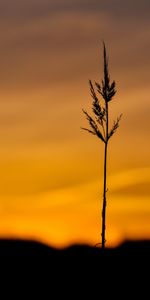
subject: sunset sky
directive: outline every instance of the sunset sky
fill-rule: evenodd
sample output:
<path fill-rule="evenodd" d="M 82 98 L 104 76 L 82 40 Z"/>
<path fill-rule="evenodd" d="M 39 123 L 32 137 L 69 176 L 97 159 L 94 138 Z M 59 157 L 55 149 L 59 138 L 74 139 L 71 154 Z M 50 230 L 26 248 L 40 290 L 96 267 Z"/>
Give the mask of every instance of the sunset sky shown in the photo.
<path fill-rule="evenodd" d="M 56 247 L 62 247 L 72 243 L 87 243 L 93 246 L 101 240 L 101 218 L 103 175 L 103 145 L 100 140 L 79 129 L 87 125 L 82 109 L 83 107 L 90 113 L 92 100 L 89 93 L 88 79 L 100 81 L 103 74 L 102 41 L 105 41 L 109 57 L 109 67 L 111 79 L 116 81 L 117 87 L 117 93 L 110 105 L 111 122 L 121 113 L 123 114 L 119 129 L 110 141 L 109 148 L 108 168 L 107 219 L 106 238 L 108 246 L 113 246 L 125 239 L 133 239 L 150 238 L 150 0 L 144 0 L 109 0 L 0 0 L 0 159 L 0 237 L 11 237 L 32 238 Z"/>

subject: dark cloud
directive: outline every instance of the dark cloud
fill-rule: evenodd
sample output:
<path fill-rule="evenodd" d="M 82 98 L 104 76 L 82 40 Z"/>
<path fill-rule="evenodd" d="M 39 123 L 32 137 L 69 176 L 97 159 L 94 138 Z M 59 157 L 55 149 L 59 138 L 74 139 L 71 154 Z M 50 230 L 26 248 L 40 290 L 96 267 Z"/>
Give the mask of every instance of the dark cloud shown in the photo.
<path fill-rule="evenodd" d="M 96 66 L 97 60 L 92 57 L 98 55 L 99 40 L 105 39 L 111 49 L 111 62 L 113 69 L 118 71 L 120 77 L 127 73 L 131 69 L 132 84 L 137 80 L 133 74 L 136 70 L 136 77 L 140 68 L 139 79 L 145 83 L 148 79 L 148 62 L 150 42 L 150 34 L 149 25 L 150 21 L 146 17 L 149 11 L 150 5 L 150 1 L 135 1 L 124 1 L 114 0 L 108 1 L 88 0 L 55 0 L 51 1 L 47 0 L 16 0 L 12 1 L 8 0 L 2 0 L 0 3 L 0 34 L 1 38 L 0 51 L 0 63 L 1 67 L 0 72 L 0 88 L 5 90 L 11 88 L 18 89 L 34 87 L 38 85 L 45 86 L 57 81 L 64 81 L 76 78 L 82 74 L 86 74 L 87 78 L 90 70 L 96 70 Z M 125 71 L 120 76 L 120 69 Z M 144 67 L 145 76 L 143 76 L 142 69 Z M 126 76 L 125 81 L 130 77 Z M 144 16 L 141 21 L 140 16 Z"/>
<path fill-rule="evenodd" d="M 136 0 L 138 1 L 130 0 L 123 1 L 117 0 L 110 0 L 112 1 L 106 0 L 107 1 L 103 0 L 104 1 L 100 1 L 99 8 L 112 14 L 119 18 L 125 17 L 130 18 L 134 18 L 146 16 L 149 17 L 150 3 L 148 0 Z"/>
<path fill-rule="evenodd" d="M 0 14 L 2 18 L 7 17 L 18 17 L 18 19 L 21 19 L 22 17 L 27 18 L 31 17 L 42 16 L 52 13 L 68 11 L 87 11 L 96 10 L 99 6 L 99 1 L 97 0 L 71 0 L 73 1 L 65 0 L 50 0 L 52 1 L 46 0 L 21 0 L 23 1 L 15 0 L 14 1 L 8 0 L 1 0 L 0 5 Z"/>
<path fill-rule="evenodd" d="M 21 0 L 23 1 L 17 0 L 1 0 L 0 5 L 0 15 L 3 19 L 3 17 L 19 17 L 17 18 L 36 16 L 41 16 L 46 15 L 51 12 L 68 11 L 84 11 L 82 12 L 91 11 L 89 12 L 95 11 L 106 12 L 116 16 L 116 17 L 120 18 L 125 16 L 128 17 L 146 16 L 149 17 L 150 6 L 150 2 L 147 0 L 125 0 L 127 1 L 114 0 L 108 1 L 110 0 L 71 0 L 73 1 L 67 0 Z"/>

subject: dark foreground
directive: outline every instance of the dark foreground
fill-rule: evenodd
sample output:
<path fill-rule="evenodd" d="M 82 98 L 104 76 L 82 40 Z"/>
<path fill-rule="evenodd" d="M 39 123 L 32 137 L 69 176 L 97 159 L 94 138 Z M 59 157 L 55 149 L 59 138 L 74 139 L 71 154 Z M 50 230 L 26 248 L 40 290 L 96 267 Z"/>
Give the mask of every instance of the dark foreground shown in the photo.
<path fill-rule="evenodd" d="M 73 246 L 63 250 L 57 250 L 36 242 L 12 240 L 0 240 L 0 274 L 1 278 L 0 287 L 0 293 L 6 295 L 0 299 L 6 299 L 8 295 L 12 298 L 26 299 L 36 299 L 37 297 L 43 299 L 93 299 L 97 296 L 97 299 L 116 299 L 130 299 L 132 294 L 132 298 L 134 299 L 141 294 L 141 299 L 149 299 L 150 295 L 150 241 L 126 242 L 119 247 L 114 249 L 107 249 L 103 254 L 99 248 L 93 248 L 86 246 Z"/>

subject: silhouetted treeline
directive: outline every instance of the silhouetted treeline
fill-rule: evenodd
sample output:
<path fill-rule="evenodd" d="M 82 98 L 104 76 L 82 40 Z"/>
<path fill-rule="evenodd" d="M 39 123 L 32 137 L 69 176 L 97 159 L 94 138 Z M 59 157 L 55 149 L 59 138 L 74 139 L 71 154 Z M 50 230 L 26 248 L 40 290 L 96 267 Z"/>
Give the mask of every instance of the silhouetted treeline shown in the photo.
<path fill-rule="evenodd" d="M 120 246 L 114 249 L 107 249 L 103 254 L 99 248 L 94 248 L 84 245 L 83 246 L 75 245 L 62 250 L 58 250 L 36 242 L 19 240 L 0 240 L 0 271 L 1 279 L 0 292 L 4 292 L 6 297 L 9 292 L 13 298 L 19 296 L 22 300 L 26 294 L 29 300 L 32 292 L 33 300 L 43 293 L 42 299 L 61 299 L 67 298 L 72 299 L 80 299 L 82 294 L 83 299 L 88 298 L 91 293 L 93 293 L 93 300 L 97 294 L 98 299 L 104 299 L 104 292 L 107 299 L 111 292 L 110 298 L 115 298 L 120 295 L 120 299 L 124 299 L 125 294 L 134 293 L 134 297 L 142 291 L 144 295 L 149 289 L 150 246 L 150 241 L 125 242 Z"/>

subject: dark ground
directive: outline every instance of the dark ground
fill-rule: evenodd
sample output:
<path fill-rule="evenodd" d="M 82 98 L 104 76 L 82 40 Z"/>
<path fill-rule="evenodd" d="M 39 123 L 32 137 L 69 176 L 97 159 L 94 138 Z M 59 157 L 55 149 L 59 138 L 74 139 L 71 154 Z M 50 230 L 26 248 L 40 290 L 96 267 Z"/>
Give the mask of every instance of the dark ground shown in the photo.
<path fill-rule="evenodd" d="M 19 240 L 0 240 L 0 274 L 1 278 L 0 285 L 0 293 L 6 295 L 0 299 L 10 299 L 10 294 L 13 299 L 17 298 L 22 299 L 26 298 L 28 299 L 32 298 L 53 299 L 83 299 L 95 298 L 102 299 L 106 298 L 117 299 L 131 298 L 136 299 L 138 295 L 141 299 L 150 299 L 150 241 L 125 242 L 120 247 L 113 249 L 107 249 L 103 254 L 100 249 L 86 246 L 72 246 L 63 250 L 57 250 L 36 242 Z M 143 296 L 140 297 L 141 292 Z"/>

